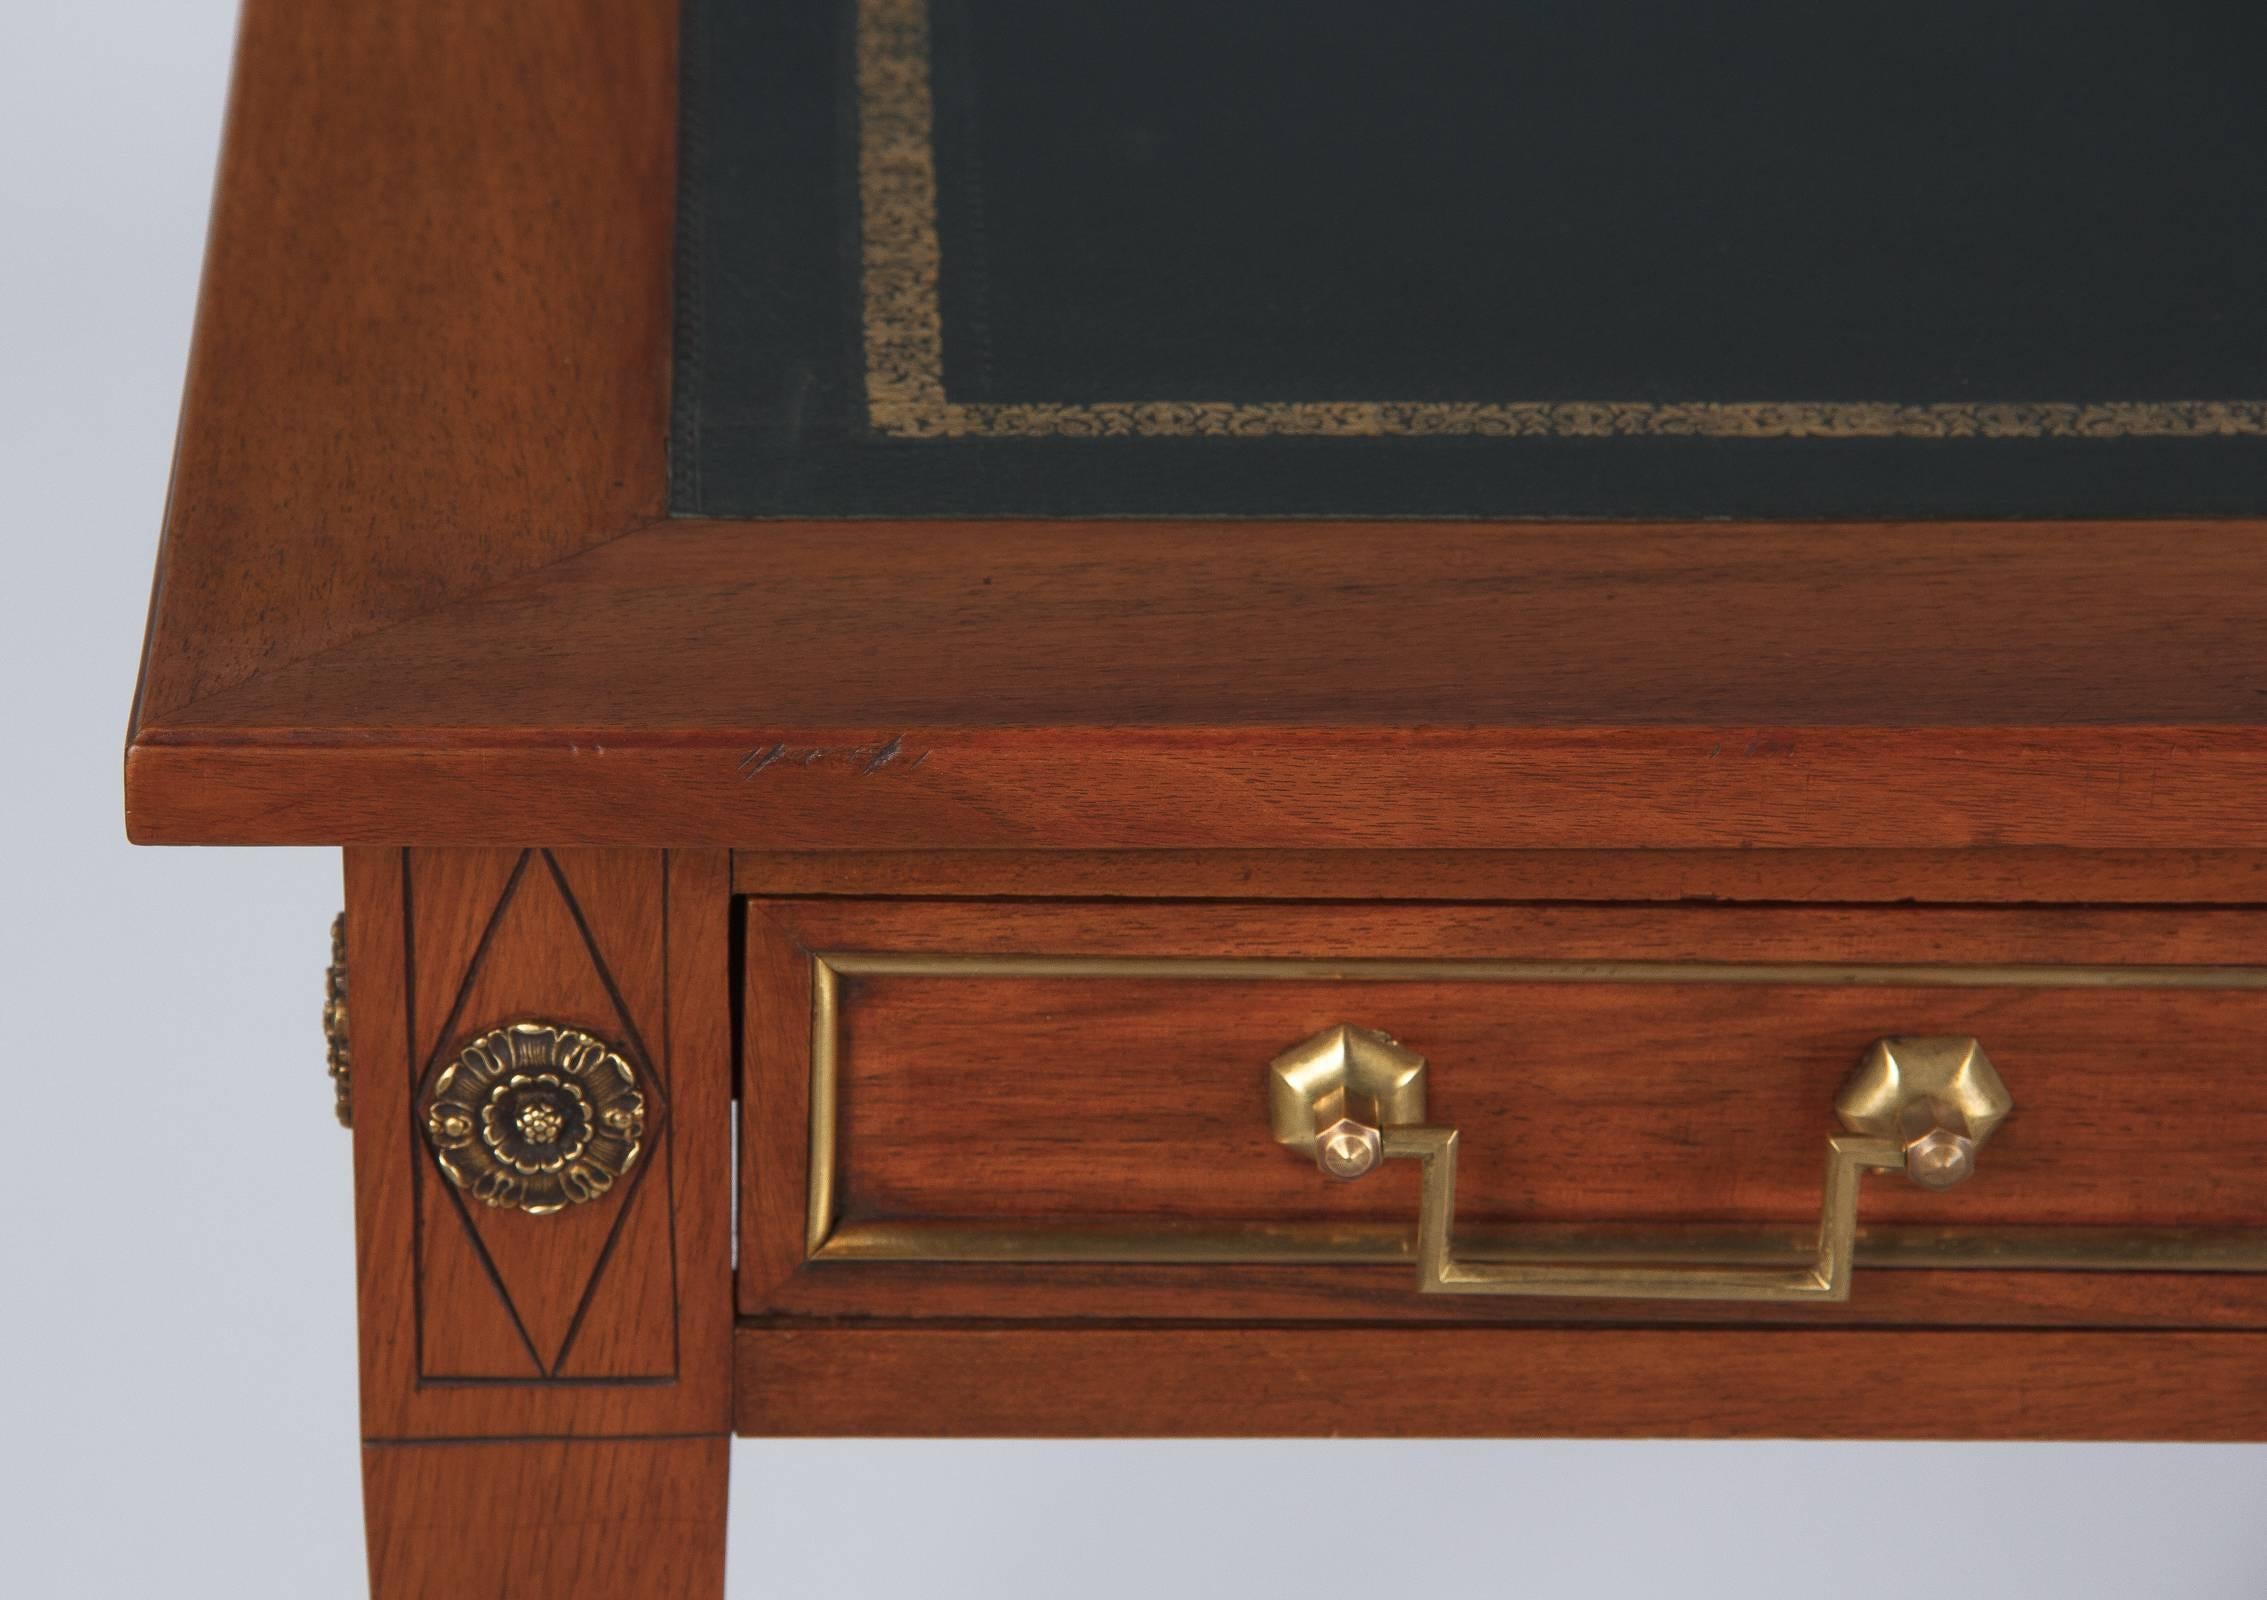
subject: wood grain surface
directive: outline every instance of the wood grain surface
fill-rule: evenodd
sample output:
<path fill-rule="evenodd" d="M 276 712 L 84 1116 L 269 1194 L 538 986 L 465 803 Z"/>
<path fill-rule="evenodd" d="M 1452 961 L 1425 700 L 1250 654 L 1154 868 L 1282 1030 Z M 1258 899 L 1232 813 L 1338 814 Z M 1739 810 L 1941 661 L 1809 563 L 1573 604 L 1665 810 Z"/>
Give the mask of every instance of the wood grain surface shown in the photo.
<path fill-rule="evenodd" d="M 742 1309 L 829 1316 L 1295 1318 L 1455 1321 L 1560 1318 L 2200 1326 L 2267 1326 L 2267 1277 L 2205 1274 L 1866 1271 L 1848 1307 L 1719 1308 L 1414 1296 L 1408 1266 L 1129 1266 L 821 1261 L 800 1267 L 808 1165 L 797 1145 L 806 1113 L 811 953 L 1289 958 L 1323 962 L 1323 976 L 856 973 L 839 977 L 837 1199 L 839 1224 L 956 1224 L 1133 1231 L 1325 1221 L 1408 1226 L 1416 1215 L 1415 1170 L 1393 1166 L 1358 1184 L 1330 1184 L 1268 1137 L 1262 1074 L 1274 1054 L 1339 1021 L 1387 1029 L 1431 1061 L 1429 1117 L 1465 1135 L 1458 1218 L 1465 1224 L 1721 1224 L 1794 1240 L 1818 1215 L 1821 1156 L 1836 1092 L 1872 1038 L 1911 1032 L 1981 1037 L 2019 1103 L 1970 1183 L 1946 1193 L 1870 1179 L 1862 1212 L 1868 1223 L 2021 1228 L 2267 1226 L 2267 1181 L 2248 1178 L 2251 1131 L 2267 1114 L 2250 1062 L 2267 1020 L 2267 989 L 2055 986 L 2007 976 L 1976 987 L 1916 976 L 1860 985 L 1827 979 L 1628 981 L 1609 972 L 1561 982 L 1330 975 L 1330 962 L 1378 959 L 1600 962 L 2239 967 L 2267 947 L 2267 919 L 2253 912 L 2039 909 L 1562 907 L 774 901 L 750 906 L 746 1073 L 751 1114 L 744 1129 Z"/>
<path fill-rule="evenodd" d="M 1597 1329 L 1069 1329 L 792 1327 L 756 1325 L 741 1329 L 738 1430 L 751 1435 L 1053 1436 L 1785 1437 L 2016 1440 L 2267 1440 L 2267 1335 Z"/>
<path fill-rule="evenodd" d="M 709 844 L 768 849 L 1925 849 L 1995 847 L 2206 850 L 2267 847 L 2267 726 L 2262 726 L 2267 547 L 2247 525 L 1617 527 L 1327 524 L 671 524 L 618 540 L 227 689 L 140 728 L 128 762 L 131 831 L 144 840 Z"/>
<path fill-rule="evenodd" d="M 205 697 L 652 521 L 664 506 L 678 27 L 673 0 L 562 0 L 539 11 L 497 0 L 412 0 L 375 8 L 333 0 L 249 0 L 243 10 L 137 715 L 147 728 Z"/>
<path fill-rule="evenodd" d="M 1591 851 L 1511 850 L 1020 850 L 875 848 L 831 851 L 744 850 L 733 853 L 734 889 L 750 896 L 1187 899 L 1900 902 L 1979 903 L 2259 903 L 2267 899 L 2267 853 L 2240 851 L 2095 851 L 1977 848 L 1954 851 L 1772 849 Z"/>
<path fill-rule="evenodd" d="M 691 1433 L 722 1428 L 728 1402 L 731 1038 L 727 860 L 721 853 L 352 850 L 347 857 L 362 1311 L 364 1434 L 372 1438 Z M 424 1139 L 421 1108 L 433 1075 L 471 1035 L 528 1018 L 573 1023 L 609 1040 L 637 1065 L 648 1095 L 647 1143 L 639 1163 L 604 1199 L 545 1218 L 482 1206 L 442 1178 Z"/>
<path fill-rule="evenodd" d="M 2267 1073 L 2248 1070 L 2267 1035 L 2267 990 L 2209 991 L 1693 984 L 1100 980 L 948 977 L 846 979 L 840 1097 L 843 1219 L 1397 1221 L 1416 1214 L 1416 1168 L 1402 1162 L 1361 1183 L 1332 1183 L 1267 1139 L 1262 1070 L 1274 1055 L 1341 1021 L 1383 1028 L 1431 1061 L 1428 1119 L 1462 1131 L 1458 1216 L 1466 1222 L 1790 1223 L 1814 1216 L 1835 1095 L 1872 1039 L 1902 1033 L 1980 1037 L 2020 1100 L 1971 1181 L 1950 1192 L 1869 1179 L 1864 1211 L 1879 1223 L 2267 1226 L 2267 1168 L 2247 1159 L 2267 1121 Z"/>
<path fill-rule="evenodd" d="M 724 1600 L 728 1438 L 717 1436 L 691 1439 L 539 1440 L 366 1445 L 363 1454 L 372 1600 Z"/>
<path fill-rule="evenodd" d="M 499 586 L 203 702 L 198 719 L 213 728 L 352 725 L 373 730 L 952 727 L 1830 728 L 2259 727 L 2265 565 L 2253 530 L 2224 523 L 2076 525 L 2048 536 L 2025 524 L 1654 526 L 1339 522 L 678 522 L 558 563 L 530 582 Z"/>

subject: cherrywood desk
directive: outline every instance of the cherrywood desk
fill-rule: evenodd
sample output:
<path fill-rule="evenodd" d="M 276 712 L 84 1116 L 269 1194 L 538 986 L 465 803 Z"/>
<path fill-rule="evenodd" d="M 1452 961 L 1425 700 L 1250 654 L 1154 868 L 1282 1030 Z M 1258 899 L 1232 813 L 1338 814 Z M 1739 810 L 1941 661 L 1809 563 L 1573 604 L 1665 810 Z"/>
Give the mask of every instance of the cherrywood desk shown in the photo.
<path fill-rule="evenodd" d="M 2267 523 L 2263 301 L 2221 294 L 2262 162 L 2216 135 L 2205 85 L 2249 59 L 2223 7 L 2170 8 L 2103 45 L 2134 78 L 2138 121 L 2084 187 L 1996 183 L 1995 153 L 2065 136 L 1948 69 L 1922 84 L 1972 154 L 1900 189 L 1892 146 L 1852 136 L 1834 164 L 1725 113 L 1682 126 L 1782 154 L 1631 200 L 1599 171 L 1493 123 L 1603 69 L 1576 8 L 1451 6 L 1381 43 L 1317 27 L 1279 53 L 1284 7 L 1160 6 L 1140 39 L 1111 8 L 860 4 L 249 0 L 125 784 L 137 841 L 341 845 L 346 879 L 335 1051 L 353 1127 L 372 1590 L 383 1597 L 719 1595 L 729 1434 L 1500 1434 L 2245 1439 L 2267 1436 Z M 1428 130 L 1519 202 L 1474 222 L 1377 151 Z M 1710 312 L 1645 313 L 1695 280 L 1613 254 L 1716 216 Z M 1455 76 L 1486 40 L 1544 18 L 1551 70 L 1493 96 Z M 1977 249 L 1949 265 L 1830 204 L 1867 184 Z M 1895 277 L 1883 337 L 1850 330 L 1807 254 Z M 1302 123 L 1296 86 L 1341 84 L 1373 53 L 1440 115 L 1341 97 Z M 2054 235 L 2066 275 L 2011 292 L 2060 203 L 2124 217 L 2096 241 Z M 2239 189 L 2229 205 L 2148 200 L 2182 139 Z M 1723 60 L 1801 113 L 1812 90 L 1731 21 Z M 1737 230 L 1757 172 L 1793 203 L 1759 245 Z M 1217 142 L 1218 75 L 1248 84 L 1254 138 Z M 1134 103 L 1101 61 L 1194 76 Z M 1492 245 L 1508 216 L 1552 249 Z"/>

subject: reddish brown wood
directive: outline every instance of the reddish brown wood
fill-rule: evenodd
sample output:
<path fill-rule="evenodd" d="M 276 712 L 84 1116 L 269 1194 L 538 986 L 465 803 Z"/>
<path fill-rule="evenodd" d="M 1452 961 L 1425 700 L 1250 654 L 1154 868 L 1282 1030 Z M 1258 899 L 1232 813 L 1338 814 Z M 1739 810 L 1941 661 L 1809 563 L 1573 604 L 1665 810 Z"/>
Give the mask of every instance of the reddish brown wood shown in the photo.
<path fill-rule="evenodd" d="M 870 1329 L 749 1326 L 740 1331 L 738 1428 L 743 1434 L 1037 1435 L 1061 1437 L 1338 1435 L 2267 1440 L 2267 1335 L 1548 1329 Z"/>
<path fill-rule="evenodd" d="M 1343 1267 L 858 1263 L 826 1261 L 779 1284 L 757 1311 L 783 1319 L 886 1319 L 896 1325 L 989 1323 L 1060 1326 L 1114 1323 L 1294 1328 L 1348 1324 L 1424 1327 L 1506 1325 L 1748 1326 L 1894 1329 L 2267 1330 L 2267 1286 L 2258 1274 L 1952 1270 L 1936 1271 L 1859 1267 L 1850 1301 L 1840 1306 L 1420 1295 L 1410 1264 Z"/>
<path fill-rule="evenodd" d="M 349 929 L 362 1282 L 364 1429 L 371 1438 L 692 1433 L 722 1428 L 728 1402 L 731 1057 L 728 864 L 722 853 L 349 851 Z M 481 1206 L 443 1180 L 425 1144 L 418 1112 L 423 1085 L 466 1039 L 487 1028 L 530 1017 L 581 1025 L 622 1047 L 649 1084 L 648 1140 L 639 1164 L 607 1199 L 545 1218 Z"/>
<path fill-rule="evenodd" d="M 721 1600 L 724 1593 L 728 1438 L 369 1445 L 363 1450 L 372 1600 Z"/>
<path fill-rule="evenodd" d="M 1429 851 L 880 849 L 800 852 L 746 849 L 734 853 L 734 889 L 751 896 L 1175 899 L 1458 900 L 2121 903 L 2258 903 L 2267 899 L 2267 853 L 2242 851 L 2083 851 L 1983 848 L 1956 851 L 1848 850 Z"/>
<path fill-rule="evenodd" d="M 128 756 L 129 831 L 143 843 L 359 843 L 395 838 L 492 845 L 531 835 L 577 846 L 678 839 L 705 846 L 1115 848 L 1889 848 L 2248 849 L 2267 845 L 2267 735 L 2252 729 L 1918 730 L 1659 729 L 1398 731 L 1382 729 L 1120 730 L 800 729 L 773 727 L 730 735 L 623 735 L 607 729 L 466 743 L 454 735 L 284 742 L 147 731 Z M 812 764 L 756 769 L 774 748 L 825 752 Z"/>
<path fill-rule="evenodd" d="M 434 1076 L 467 1040 L 496 1026 L 532 1018 L 580 1027 L 621 1046 L 646 1081 L 651 1127 L 648 1153 L 607 1201 L 541 1217 L 481 1205 L 453 1188 L 432 1161 L 418 1161 L 419 1260 L 453 1250 L 495 1278 L 496 1294 L 464 1298 L 500 1301 L 521 1346 L 515 1377 L 665 1380 L 676 1374 L 678 1338 L 672 1216 L 666 1171 L 676 1149 L 668 1071 L 654 1039 L 662 1038 L 663 862 L 654 852 L 474 852 L 472 871 L 460 873 L 453 852 L 415 851 L 407 862 L 419 1069 L 415 1097 L 421 1102 Z M 450 1361 L 462 1300 L 427 1292 L 422 1298 L 420 1378 L 436 1382 L 493 1373 L 491 1362 L 470 1370 Z M 479 934 L 465 962 L 425 958 L 429 925 L 445 939 L 469 920 Z M 497 893 L 453 894 L 464 877 L 494 879 Z M 597 1352 L 583 1342 L 585 1331 L 598 1332 L 612 1348 Z"/>
<path fill-rule="evenodd" d="M 145 728 L 249 679 L 651 521 L 663 508 L 675 148 L 676 6 L 668 0 L 570 0 L 530 13 L 500 0 L 418 0 L 376 8 L 330 0 L 250 0 L 243 13 L 138 712 Z"/>
<path fill-rule="evenodd" d="M 1974 1180 L 1952 1192 L 1869 1183 L 1866 1215 L 1883 1222 L 2267 1226 L 2267 1167 L 2247 1160 L 2267 1119 L 2267 1073 L 2245 1071 L 2267 1034 L 2267 991 L 1861 988 L 1832 985 L 1367 983 L 942 977 L 847 979 L 841 1090 L 846 1219 L 1401 1220 L 1415 1215 L 1416 1170 L 1404 1164 L 1361 1184 L 1328 1184 L 1305 1162 L 1268 1146 L 1261 1071 L 1274 1054 L 1341 1020 L 1383 1027 L 1432 1061 L 1429 1117 L 1463 1131 L 1459 1215 L 1464 1221 L 1797 1223 L 1814 1214 L 1834 1095 L 1871 1039 L 1900 1033 L 1975 1034 L 2022 1098 Z"/>
<path fill-rule="evenodd" d="M 773 919 L 762 907 L 744 907 L 743 1062 L 763 1065 L 743 1074 L 739 1188 L 742 1216 L 737 1291 L 743 1309 L 760 1305 L 804 1265 L 809 1142 L 809 1074 L 781 1065 L 808 1057 L 812 1025 L 812 967 L 791 928 Z"/>
<path fill-rule="evenodd" d="M 2267 1025 L 2267 990 L 1904 984 L 1553 983 L 951 974 L 840 979 L 838 1201 L 842 1221 L 1078 1225 L 1139 1229 L 1334 1219 L 1406 1226 L 1417 1213 L 1413 1168 L 1334 1186 L 1269 1142 L 1261 1075 L 1272 1055 L 1343 1020 L 1390 1030 L 1433 1062 L 1430 1116 L 1465 1133 L 1459 1219 L 1470 1224 L 1728 1224 L 1797 1234 L 1818 1215 L 1821 1154 L 1835 1092 L 1870 1039 L 1896 1033 L 1972 1033 L 1983 1038 L 2019 1098 L 1976 1180 L 1948 1194 L 1870 1181 L 1863 1209 L 1868 1222 L 2018 1227 L 2267 1226 L 2267 1178 L 2252 1178 L 2251 1129 L 2267 1118 L 2267 1088 L 2246 1068 Z M 774 992 L 816 951 L 1573 961 L 2236 965 L 2267 949 L 2267 918 L 2253 912 L 1080 904 L 763 902 L 751 910 L 748 960 Z M 1837 1322 L 2267 1324 L 2267 1278 L 2001 1273 L 1866 1273 L 1851 1306 L 1770 1310 L 1413 1296 L 1408 1267 L 1130 1268 L 822 1263 L 785 1275 L 803 1245 L 805 1161 L 750 1122 L 743 1234 L 768 1265 L 742 1268 L 742 1308 L 807 1314 L 1274 1319 L 1771 1318 Z M 748 1037 L 749 1094 L 794 1095 L 812 1070 L 801 999 Z"/>
<path fill-rule="evenodd" d="M 2255 528 L 2227 523 L 2027 525 L 1538 525 L 1243 522 L 1231 537 L 1206 522 L 828 522 L 673 522 L 339 648 L 203 704 L 196 724 L 216 728 L 559 729 L 1274 727 L 1846 728 L 2259 727 L 2263 560 Z M 461 670 L 470 659 L 511 673 L 495 680 Z"/>
<path fill-rule="evenodd" d="M 2266 701 L 2267 545 L 2250 525 L 1592 527 L 1253 525 L 883 524 L 663 524 L 269 673 L 142 727 L 129 758 L 129 824 L 145 840 L 713 844 L 799 850 L 872 848 L 1881 848 L 2257 849 L 2267 845 Z"/>
<path fill-rule="evenodd" d="M 846 900 L 819 898 L 746 902 L 807 949 L 949 954 L 1304 957 L 1951 964 L 1983 963 L 2238 966 L 2267 961 L 2267 913 L 2237 908 L 1481 904 L 1357 901 L 1352 903 Z"/>
<path fill-rule="evenodd" d="M 1418 1299 L 1404 1269 L 805 1264 L 810 948 L 1688 960 L 2256 962 L 2260 914 L 2097 910 L 2099 904 L 2267 901 L 2267 542 L 2253 523 L 1736 527 L 1213 524 L 681 523 L 664 520 L 678 17 L 667 0 L 564 0 L 533 17 L 498 0 L 248 0 L 126 774 L 128 832 L 142 841 L 340 843 L 348 850 L 366 1499 L 379 1600 L 721 1595 L 728 1427 L 807 1433 L 1476 1433 L 2267 1439 L 2266 1334 L 2267 1278 L 1867 1271 L 1850 1306 L 1813 1310 Z M 1468 1129 L 1467 1215 L 1789 1224 L 1808 1214 L 1823 1106 L 1855 1040 L 1900 1027 L 1973 1029 L 1989 1039 L 2023 1101 L 1969 1192 L 1941 1199 L 1872 1184 L 1869 1218 L 2259 1225 L 2267 1201 L 2247 1135 L 2267 1111 L 2254 1056 L 2267 1002 L 2250 993 L 1502 988 L 889 979 L 849 985 L 844 1197 L 851 1217 L 1250 1219 L 1411 1214 L 1406 1173 L 1331 1193 L 1262 1142 L 1253 1083 L 1265 1054 L 1342 1013 L 1393 1025 L 1436 1059 L 1436 1111 Z M 578 1022 L 631 1044 L 657 1091 L 643 1177 L 610 1206 L 540 1222 L 468 1206 L 436 1176 L 416 1128 L 416 1086 L 470 1028 L 520 1013 Z M 731 1331 L 733 984 L 747 1053 L 738 1296 L 779 1321 Z M 733 873 L 746 893 L 965 898 L 753 907 L 740 973 L 728 952 Z M 1489 908 L 1491 898 L 1651 902 L 1699 897 L 1863 909 Z M 1898 909 L 1905 899 L 2047 905 L 2037 913 Z M 1522 1318 L 1662 1320 L 1660 1327 L 1476 1326 Z M 984 905 L 1024 895 L 1089 895 L 1114 905 Z M 1760 1094 L 1732 1066 L 1771 1063 Z"/>
<path fill-rule="evenodd" d="M 1420 1305 L 1379 1270 L 803 1268 L 809 946 L 1749 959 L 2248 962 L 2263 945 L 2252 915 L 2097 912 L 2086 902 L 2256 901 L 2267 840 L 2267 543 L 2254 523 L 1754 527 L 666 522 L 665 492 L 676 8 L 576 0 L 528 16 L 495 0 L 249 4 L 126 773 L 129 833 L 144 841 L 349 843 L 364 1386 L 374 1570 L 380 1594 L 717 1593 L 729 1379 L 730 846 L 751 890 L 942 895 L 1095 894 L 1117 906 L 767 905 L 747 925 L 744 1303 L 823 1317 L 1222 1318 L 1275 1328 L 757 1330 L 740 1335 L 742 1424 L 775 1432 L 1344 1430 L 1343 1390 L 1314 1371 L 1395 1371 L 1365 1430 L 2260 1437 L 2261 1359 L 2250 1335 L 1298 1327 L 1312 1321 L 1512 1315 L 1498 1302 Z M 904 982 L 854 993 L 850 1203 L 882 1211 L 1235 1208 L 1258 1217 L 1308 1203 L 1222 1140 L 1244 1118 L 1222 1088 L 1296 1008 L 1258 988 L 1170 1000 L 1192 1051 L 1125 987 Z M 1520 1029 L 1539 1041 L 1516 1128 L 1499 1066 L 1470 1103 L 1478 1199 L 1518 1212 L 1791 1217 L 1800 1186 L 1779 1153 L 1829 1081 L 1827 1038 L 1904 1024 L 1848 992 L 1783 993 L 1751 1013 L 1703 990 L 1660 990 L 1625 1013 L 1603 989 L 1495 996 L 1414 985 L 1357 997 L 1418 1011 L 1444 1075 Z M 2011 1217 L 2252 1221 L 2253 998 L 1921 991 L 1936 1026 L 1988 1026 L 2024 1099 L 1968 1209 Z M 469 1017 L 523 1009 L 636 1032 L 662 1107 L 643 1181 L 614 1208 L 533 1233 L 438 1186 L 415 1129 L 414 1087 Z M 2246 1326 L 2263 1318 L 2255 1280 L 1886 1272 L 1841 1319 L 1954 1324 Z M 1004 1048 L 1051 1055 L 1095 1034 L 1130 1132 L 1080 1133 L 1047 1082 L 999 1083 L 969 1067 Z M 1460 900 L 1636 899 L 1875 901 L 1862 911 L 1489 910 Z M 1566 1166 L 1507 1160 L 1538 1101 L 1587 1131 Z M 1750 1107 L 1725 1088 L 1723 1062 L 1783 1048 L 1789 1093 Z M 1162 896 L 1437 900 L 1431 908 L 1129 905 Z M 1905 898 L 2066 904 L 2037 914 L 1897 910 Z M 941 1104 L 964 1165 L 904 1131 Z M 2116 1061 L 2148 1081 L 2150 1112 L 2120 1112 Z M 1771 1155 L 1733 1168 L 1697 1158 L 1754 1134 Z M 1873 1214 L 1935 1215 L 1927 1197 L 1874 1195 Z M 1940 1411 L 1906 1403 L 1916 1362 Z M 1163 1182 L 1197 1155 L 1218 1180 Z"/>

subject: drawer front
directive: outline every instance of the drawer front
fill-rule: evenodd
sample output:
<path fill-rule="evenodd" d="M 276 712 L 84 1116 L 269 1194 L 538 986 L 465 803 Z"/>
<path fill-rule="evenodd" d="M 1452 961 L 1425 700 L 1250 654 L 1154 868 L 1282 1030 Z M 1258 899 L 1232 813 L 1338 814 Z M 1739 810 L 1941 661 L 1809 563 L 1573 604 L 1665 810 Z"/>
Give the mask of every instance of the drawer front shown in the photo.
<path fill-rule="evenodd" d="M 743 1308 L 763 1314 L 1340 1320 L 1790 1320 L 1886 1324 L 2240 1327 L 2267 1325 L 2267 1055 L 2267 920 L 2252 912 L 971 903 L 749 902 Z M 1877 1038 L 1976 1038 L 2016 1107 L 1977 1149 L 1975 1176 L 1939 1191 L 1884 1170 L 1857 1180 L 1852 1264 L 1839 1283 L 1799 1290 L 1817 1252 L 1838 1095 Z M 1425 1063 L 1425 1125 L 1456 1131 L 1455 1181 L 1424 1194 L 1419 1160 L 1386 1159 L 1359 1181 L 1334 1182 L 1270 1131 L 1269 1062 L 1339 1024 L 1384 1032 Z M 1454 1202 L 1453 1258 L 1481 1265 L 1462 1293 L 1419 1293 L 1419 1216 Z"/>

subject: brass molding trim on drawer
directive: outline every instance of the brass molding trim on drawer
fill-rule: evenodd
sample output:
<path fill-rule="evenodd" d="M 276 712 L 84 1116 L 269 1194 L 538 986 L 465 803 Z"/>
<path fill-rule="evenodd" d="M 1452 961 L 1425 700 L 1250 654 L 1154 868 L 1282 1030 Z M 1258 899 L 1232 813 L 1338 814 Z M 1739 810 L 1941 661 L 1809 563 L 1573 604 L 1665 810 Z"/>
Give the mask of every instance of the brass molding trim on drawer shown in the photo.
<path fill-rule="evenodd" d="M 837 1223 L 840 978 L 860 976 L 1313 981 L 1817 985 L 1974 988 L 2267 990 L 2267 967 L 2049 964 L 2020 965 L 1541 961 L 1070 956 L 813 951 L 807 1256 L 821 1262 L 1285 1265 L 1407 1263 L 1417 1252 L 1416 1226 L 1316 1222 L 1218 1226 L 934 1223 Z M 1942 1227 L 1905 1225 L 1861 1228 L 1854 1249 L 1860 1266 L 1911 1269 L 2267 1273 L 2267 1228 Z M 1813 1248 L 1799 1232 L 1698 1226 L 1583 1224 L 1460 1227 L 1458 1249 L 1476 1259 L 1539 1263 L 1577 1259 L 1622 1259 L 1693 1265 L 1765 1264 L 1803 1259 Z"/>
<path fill-rule="evenodd" d="M 1411 1265 L 1418 1257 L 1415 1225 L 1353 1223 L 1185 1225 L 1065 1224 L 1042 1228 L 948 1222 L 887 1222 L 838 1225 L 815 1256 L 825 1261 L 1078 1265 Z M 2267 1230 L 2240 1228 L 1885 1225 L 1861 1228 L 1855 1241 L 1854 1264 L 1870 1269 L 2267 1273 Z M 1529 1264 L 1642 1262 L 1721 1267 L 1796 1266 L 1814 1254 L 1815 1240 L 1805 1231 L 1698 1225 L 1537 1224 L 1459 1224 L 1457 1255 L 1479 1261 Z"/>

